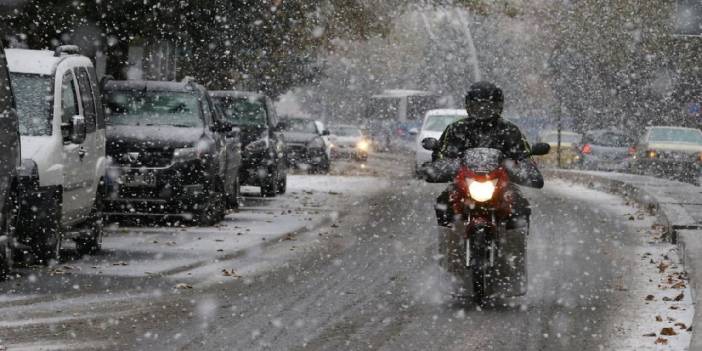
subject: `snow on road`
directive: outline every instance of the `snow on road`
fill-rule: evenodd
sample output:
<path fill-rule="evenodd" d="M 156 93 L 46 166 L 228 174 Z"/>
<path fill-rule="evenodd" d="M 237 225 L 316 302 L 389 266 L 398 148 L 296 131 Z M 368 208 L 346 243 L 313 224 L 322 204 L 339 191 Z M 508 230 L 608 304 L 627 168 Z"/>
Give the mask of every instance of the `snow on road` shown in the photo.
<path fill-rule="evenodd" d="M 252 272 L 256 266 L 256 252 L 264 245 L 273 245 L 289 240 L 302 241 L 305 236 L 293 237 L 326 224 L 332 224 L 345 210 L 362 202 L 364 198 L 381 190 L 389 184 L 387 180 L 370 177 L 318 176 L 289 176 L 287 194 L 272 199 L 257 197 L 258 188 L 244 188 L 243 207 L 237 212 L 228 214 L 223 222 L 213 227 L 196 227 L 170 223 L 170 227 L 149 225 L 125 227 L 114 224 L 110 226 L 103 243 L 103 253 L 78 259 L 67 241 L 64 261 L 51 267 L 27 267 L 17 269 L 18 278 L 0 284 L 0 289 L 5 292 L 0 297 L 0 327 L 8 331 L 14 328 L 52 326 L 75 320 L 91 320 L 107 314 L 116 319 L 126 316 L 139 307 L 134 301 L 144 301 L 163 295 L 167 290 L 157 287 L 148 288 L 151 277 L 171 282 L 165 284 L 174 290 L 218 282 L 222 279 L 237 279 Z M 16 344 L 19 349 L 45 346 L 42 344 Z M 55 349 L 69 349 L 77 346 L 53 344 Z M 9 340 L 0 340 L 0 345 L 8 346 Z M 96 276 L 104 283 L 95 283 Z"/>
<path fill-rule="evenodd" d="M 549 181 L 546 186 L 563 196 L 580 200 L 586 205 L 596 204 L 602 211 L 615 214 L 626 219 L 640 236 L 636 238 L 638 245 L 631 256 L 638 261 L 625 276 L 621 276 L 621 283 L 609 288 L 628 295 L 627 303 L 616 306 L 610 306 L 615 326 L 609 339 L 610 344 L 602 349 L 611 350 L 688 350 L 691 338 L 691 325 L 694 313 L 691 290 L 679 256 L 677 247 L 662 238 L 661 227 L 655 223 L 655 218 L 617 196 L 590 189 L 586 187 L 561 181 Z"/>

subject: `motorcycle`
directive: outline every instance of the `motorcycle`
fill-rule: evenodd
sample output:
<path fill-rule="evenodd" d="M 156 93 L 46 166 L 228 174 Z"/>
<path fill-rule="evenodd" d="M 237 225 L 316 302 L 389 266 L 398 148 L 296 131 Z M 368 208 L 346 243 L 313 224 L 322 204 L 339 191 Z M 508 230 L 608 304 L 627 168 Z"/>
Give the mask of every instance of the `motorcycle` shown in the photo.
<path fill-rule="evenodd" d="M 467 149 L 460 157 L 442 162 L 438 161 L 429 165 L 425 179 L 429 182 L 453 182 L 449 196 L 451 213 L 455 214 L 453 224 L 446 230 L 440 230 L 439 245 L 440 265 L 455 277 L 464 292 L 472 289 L 474 302 L 482 305 L 491 297 L 514 297 L 526 294 L 527 286 L 526 252 L 530 210 L 517 208 L 515 201 L 515 184 L 538 187 L 544 186 L 542 177 L 531 161 L 518 163 L 506 159 L 500 150 L 488 148 Z M 550 148 L 548 144 L 539 143 L 534 145 L 531 151 L 532 155 L 546 155 Z M 427 138 L 421 142 L 425 149 L 434 150 L 438 143 L 437 139 Z"/>

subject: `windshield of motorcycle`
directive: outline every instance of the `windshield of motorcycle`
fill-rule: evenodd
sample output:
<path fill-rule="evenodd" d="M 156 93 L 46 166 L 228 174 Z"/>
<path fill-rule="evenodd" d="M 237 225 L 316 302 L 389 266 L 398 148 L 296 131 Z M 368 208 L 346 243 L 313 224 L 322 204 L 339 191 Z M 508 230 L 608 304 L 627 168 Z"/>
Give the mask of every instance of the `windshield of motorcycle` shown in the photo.
<path fill-rule="evenodd" d="M 499 167 L 502 163 L 504 158 L 503 154 L 500 150 L 488 148 L 475 148 L 466 150 L 463 157 L 463 162 L 466 167 L 475 172 L 488 173 L 493 171 Z"/>

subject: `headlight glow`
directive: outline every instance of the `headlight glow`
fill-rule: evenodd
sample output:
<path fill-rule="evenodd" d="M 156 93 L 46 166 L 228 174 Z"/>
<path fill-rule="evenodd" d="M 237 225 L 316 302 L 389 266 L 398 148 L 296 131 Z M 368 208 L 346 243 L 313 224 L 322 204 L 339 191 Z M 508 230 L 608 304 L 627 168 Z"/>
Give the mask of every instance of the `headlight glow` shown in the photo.
<path fill-rule="evenodd" d="M 356 146 L 359 150 L 364 151 L 368 151 L 370 144 L 367 140 L 363 139 L 358 142 Z"/>
<path fill-rule="evenodd" d="M 468 186 L 468 191 L 471 198 L 478 202 L 484 202 L 489 201 L 493 197 L 498 181 L 497 179 L 481 182 L 470 179 L 466 179 Z"/>

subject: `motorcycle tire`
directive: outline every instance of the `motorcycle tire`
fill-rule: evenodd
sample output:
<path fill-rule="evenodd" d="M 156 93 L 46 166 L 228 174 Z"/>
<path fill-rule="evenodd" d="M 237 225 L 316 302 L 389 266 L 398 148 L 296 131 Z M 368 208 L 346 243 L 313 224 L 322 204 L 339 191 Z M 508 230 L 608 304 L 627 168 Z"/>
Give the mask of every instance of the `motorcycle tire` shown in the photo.
<path fill-rule="evenodd" d="M 472 237 L 470 241 L 471 247 L 470 246 L 471 258 L 470 266 L 472 274 L 473 302 L 477 305 L 481 306 L 485 304 L 487 296 L 486 295 L 487 273 L 489 262 L 489 256 L 488 243 L 486 242 L 485 233 L 477 232 L 472 235 Z"/>

